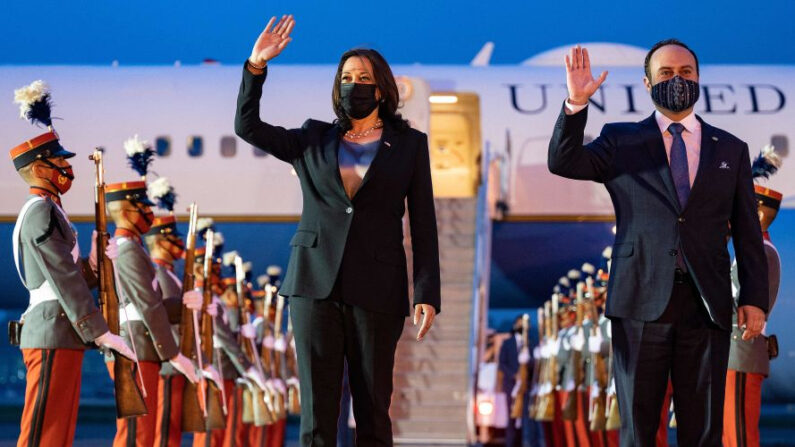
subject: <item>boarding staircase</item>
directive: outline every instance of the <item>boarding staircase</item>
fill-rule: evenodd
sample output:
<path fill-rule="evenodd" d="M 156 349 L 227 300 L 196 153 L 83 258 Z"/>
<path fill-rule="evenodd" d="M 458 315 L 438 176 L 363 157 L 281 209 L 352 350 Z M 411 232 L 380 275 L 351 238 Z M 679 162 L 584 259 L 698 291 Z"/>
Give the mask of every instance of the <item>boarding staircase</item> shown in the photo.
<path fill-rule="evenodd" d="M 478 361 L 481 350 L 486 318 L 491 226 L 486 208 L 485 187 L 481 186 L 479 196 L 472 198 L 436 198 L 436 207 L 440 257 L 442 312 L 436 319 L 432 329 L 422 342 L 416 342 L 417 328 L 409 321 L 406 325 L 397 349 L 391 410 L 395 443 L 419 445 L 464 445 L 473 443 L 475 435 L 473 408 Z M 410 275 L 412 270 L 410 231 L 406 228 L 406 249 Z"/>

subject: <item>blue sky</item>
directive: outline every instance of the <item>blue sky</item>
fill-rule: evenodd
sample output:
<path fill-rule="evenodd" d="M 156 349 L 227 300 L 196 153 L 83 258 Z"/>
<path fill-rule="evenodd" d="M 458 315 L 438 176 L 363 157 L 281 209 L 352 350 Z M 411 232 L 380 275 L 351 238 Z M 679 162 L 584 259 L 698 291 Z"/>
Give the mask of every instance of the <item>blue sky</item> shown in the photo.
<path fill-rule="evenodd" d="M 496 42 L 492 63 L 515 64 L 541 51 L 573 42 L 602 41 L 626 43 L 646 47 L 665 37 L 678 37 L 694 47 L 704 63 L 795 64 L 795 0 L 654 2 L 646 1 L 499 1 L 491 0 L 439 1 L 435 0 L 369 1 L 229 0 L 225 1 L 131 0 L 38 1 L 34 3 L 18 0 L 4 0 L 0 20 L 0 64 L 108 64 L 115 59 L 124 64 L 172 64 L 176 59 L 188 64 L 211 58 L 233 64 L 246 58 L 255 37 L 270 15 L 293 12 L 297 19 L 294 41 L 282 56 L 281 63 L 335 63 L 339 55 L 349 47 L 367 45 L 381 50 L 391 63 L 466 64 L 486 41 Z"/>

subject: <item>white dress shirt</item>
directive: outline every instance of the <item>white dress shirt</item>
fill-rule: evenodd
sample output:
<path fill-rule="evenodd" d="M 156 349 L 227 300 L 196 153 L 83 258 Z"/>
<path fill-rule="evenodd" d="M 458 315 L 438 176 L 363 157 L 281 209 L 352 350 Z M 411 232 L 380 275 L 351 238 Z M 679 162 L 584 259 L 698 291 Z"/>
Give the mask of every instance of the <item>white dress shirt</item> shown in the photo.
<path fill-rule="evenodd" d="M 701 144 L 701 124 L 696 117 L 695 112 L 692 112 L 679 122 L 685 127 L 682 136 L 686 147 L 688 163 L 689 182 L 692 189 L 697 172 L 700 160 Z M 667 156 L 670 164 L 671 149 L 673 141 L 673 136 L 667 129 L 674 121 L 664 115 L 658 111 L 655 111 L 655 119 L 662 135 Z M 566 99 L 565 104 L 568 114 L 575 114 L 585 109 L 587 105 L 578 105 L 572 104 Z"/>

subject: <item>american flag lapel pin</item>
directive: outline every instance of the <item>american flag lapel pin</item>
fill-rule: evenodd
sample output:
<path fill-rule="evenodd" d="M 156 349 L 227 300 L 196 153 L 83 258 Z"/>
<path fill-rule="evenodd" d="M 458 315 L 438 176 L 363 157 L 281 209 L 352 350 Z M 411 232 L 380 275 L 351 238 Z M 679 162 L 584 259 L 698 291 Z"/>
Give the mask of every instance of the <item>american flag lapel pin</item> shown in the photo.
<path fill-rule="evenodd" d="M 713 141 L 718 141 L 718 137 L 714 136 L 712 138 Z"/>
<path fill-rule="evenodd" d="M 389 141 L 384 141 L 384 145 L 389 148 L 391 148 L 391 143 L 387 142 Z"/>

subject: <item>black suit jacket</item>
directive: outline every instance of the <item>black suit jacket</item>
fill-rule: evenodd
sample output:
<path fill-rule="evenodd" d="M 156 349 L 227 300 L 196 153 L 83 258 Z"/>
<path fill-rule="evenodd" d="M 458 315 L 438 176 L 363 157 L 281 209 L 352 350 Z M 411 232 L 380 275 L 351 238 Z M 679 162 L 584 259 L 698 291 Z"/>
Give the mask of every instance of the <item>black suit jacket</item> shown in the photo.
<path fill-rule="evenodd" d="M 339 274 L 345 301 L 369 311 L 409 315 L 406 257 L 403 246 L 402 218 L 408 205 L 413 253 L 414 304 L 431 304 L 440 312 L 440 276 L 437 231 L 427 138 L 424 133 L 411 129 L 400 131 L 385 121 L 380 147 L 355 196 L 349 200 L 343 188 L 338 165 L 338 149 L 341 133 L 337 125 L 308 119 L 301 128 L 289 130 L 261 122 L 259 103 L 266 74 L 255 76 L 244 68 L 238 97 L 235 127 L 237 135 L 253 145 L 292 165 L 299 177 L 303 195 L 303 209 L 298 229 L 291 241 L 292 250 L 284 282 L 280 290 L 283 295 L 323 299 L 329 296 Z"/>
<path fill-rule="evenodd" d="M 549 145 L 548 164 L 550 172 L 564 177 L 603 182 L 613 201 L 617 223 L 617 230 L 609 282 L 606 315 L 613 317 L 652 321 L 660 317 L 667 305 L 672 289 L 677 250 L 683 249 L 685 260 L 714 322 L 728 331 L 731 326 L 732 304 L 729 257 L 726 240 L 729 223 L 739 264 L 739 275 L 742 288 L 739 303 L 767 310 L 767 270 L 751 175 L 748 145 L 727 132 L 709 125 L 699 118 L 702 126 L 701 154 L 698 171 L 686 207 L 680 210 L 661 133 L 653 115 L 639 123 L 613 123 L 605 125 L 597 139 L 583 147 L 583 134 L 587 117 L 587 109 L 572 115 L 560 114 Z"/>
<path fill-rule="evenodd" d="M 504 340 L 500 347 L 498 359 L 498 370 L 503 373 L 503 378 L 501 386 L 502 391 L 509 397 L 516 383 L 516 376 L 520 367 L 518 356 L 519 354 L 517 341 L 515 336 L 512 332 L 509 337 Z"/>

